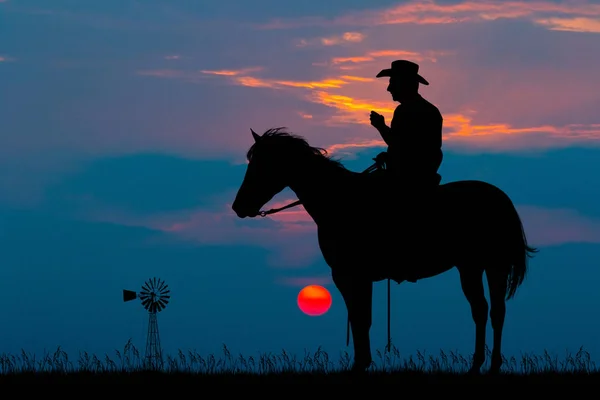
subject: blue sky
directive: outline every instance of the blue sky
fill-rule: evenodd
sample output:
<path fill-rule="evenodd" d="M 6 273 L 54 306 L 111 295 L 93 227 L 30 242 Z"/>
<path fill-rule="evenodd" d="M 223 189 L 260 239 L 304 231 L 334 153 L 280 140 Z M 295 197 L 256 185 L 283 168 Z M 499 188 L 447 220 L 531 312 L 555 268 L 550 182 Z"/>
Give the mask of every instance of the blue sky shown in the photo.
<path fill-rule="evenodd" d="M 577 350 L 581 345 L 598 356 L 600 329 L 597 319 L 600 246 L 600 187 L 596 171 L 600 170 L 600 75 L 600 5 L 584 1 L 417 1 L 343 1 L 286 3 L 279 1 L 87 1 L 0 0 L 0 300 L 3 304 L 0 352 L 41 352 L 59 345 L 69 352 L 88 351 L 103 354 L 122 347 L 129 338 L 143 349 L 148 316 L 139 304 L 122 302 L 121 289 L 136 289 L 150 276 L 162 277 L 172 288 L 172 302 L 159 316 L 162 343 L 166 352 L 194 349 L 202 353 L 219 352 L 223 343 L 243 354 L 286 350 L 300 354 L 321 345 L 334 356 L 345 349 L 345 309 L 317 247 L 314 224 L 300 207 L 263 219 L 238 220 L 230 207 L 245 170 L 245 152 L 252 143 L 249 127 L 259 132 L 283 125 L 341 158 L 347 167 L 360 171 L 384 146 L 368 119 L 371 109 L 390 117 L 395 105 L 374 75 L 399 57 L 416 61 L 431 84 L 420 92 L 439 107 L 444 117 L 443 181 L 478 178 L 498 185 L 511 196 L 521 214 L 532 245 L 541 249 L 520 292 L 508 304 L 504 345 L 505 353 Z M 473 351 L 474 326 L 455 271 L 431 279 L 393 287 L 392 339 L 403 352 L 457 350 L 467 354 Z M 304 316 L 296 306 L 296 294 L 306 284 L 321 284 L 332 290 L 332 310 L 320 317 Z M 385 283 L 375 285 L 373 348 L 383 348 L 386 337 Z M 286 190 L 270 206 L 294 200 L 294 194 Z"/>

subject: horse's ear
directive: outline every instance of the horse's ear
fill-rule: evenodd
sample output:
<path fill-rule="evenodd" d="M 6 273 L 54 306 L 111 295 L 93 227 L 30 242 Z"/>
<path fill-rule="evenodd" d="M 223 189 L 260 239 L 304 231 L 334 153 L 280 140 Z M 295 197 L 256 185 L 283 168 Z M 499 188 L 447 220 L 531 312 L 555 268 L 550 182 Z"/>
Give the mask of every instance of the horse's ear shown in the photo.
<path fill-rule="evenodd" d="M 259 135 L 255 132 L 254 132 L 252 128 L 250 129 L 253 137 L 255 141 L 255 142 L 259 142 L 257 141 L 262 137 Z"/>

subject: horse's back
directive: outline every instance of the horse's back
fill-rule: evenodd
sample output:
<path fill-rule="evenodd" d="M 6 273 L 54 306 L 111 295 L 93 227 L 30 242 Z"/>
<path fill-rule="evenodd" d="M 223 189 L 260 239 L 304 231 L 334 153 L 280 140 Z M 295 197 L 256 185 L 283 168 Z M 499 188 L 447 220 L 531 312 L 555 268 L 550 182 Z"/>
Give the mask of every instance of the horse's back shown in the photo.
<path fill-rule="evenodd" d="M 484 208 L 488 205 L 492 206 L 509 203 L 512 204 L 512 202 L 506 193 L 495 185 L 484 181 L 476 180 L 462 180 L 445 183 L 440 185 L 434 197 L 440 207 L 465 208 L 476 206 Z"/>

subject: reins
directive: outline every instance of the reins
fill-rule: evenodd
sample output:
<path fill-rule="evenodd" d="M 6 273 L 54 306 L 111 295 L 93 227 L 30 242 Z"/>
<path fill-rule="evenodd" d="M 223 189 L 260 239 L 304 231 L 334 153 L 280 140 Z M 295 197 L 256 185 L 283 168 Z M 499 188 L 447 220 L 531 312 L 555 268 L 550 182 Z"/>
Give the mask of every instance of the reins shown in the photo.
<path fill-rule="evenodd" d="M 390 323 L 391 295 L 390 296 L 391 289 L 391 285 L 389 277 L 387 280 L 387 335 L 388 339 L 387 344 L 385 351 L 391 351 L 391 329 Z M 262 217 L 273 214 L 286 209 L 294 207 L 301 204 L 300 199 L 291 203 L 281 207 L 277 208 L 273 208 L 266 211 L 260 211 L 258 215 Z M 362 172 L 363 174 L 370 173 L 378 169 L 384 169 L 383 165 L 377 162 L 376 162 Z M 348 314 L 347 325 L 346 346 L 349 346 L 350 338 L 350 319 Z"/>

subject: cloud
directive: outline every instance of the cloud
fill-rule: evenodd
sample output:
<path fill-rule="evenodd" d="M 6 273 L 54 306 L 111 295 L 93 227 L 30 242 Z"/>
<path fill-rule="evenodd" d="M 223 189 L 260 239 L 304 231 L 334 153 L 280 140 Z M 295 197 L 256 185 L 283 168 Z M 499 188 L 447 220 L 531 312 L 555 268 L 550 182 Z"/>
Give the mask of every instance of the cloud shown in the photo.
<path fill-rule="evenodd" d="M 213 204 L 209 207 L 192 208 L 180 210 L 147 213 L 125 209 L 116 205 L 88 203 L 88 208 L 79 210 L 76 214 L 78 218 L 91 222 L 116 224 L 132 227 L 140 227 L 167 234 L 169 238 L 188 243 L 205 246 L 246 245 L 264 248 L 270 252 L 267 260 L 269 265 L 279 268 L 305 268 L 320 259 L 321 254 L 317 242 L 315 224 L 301 206 L 274 214 L 264 218 L 239 219 L 231 209 L 231 204 L 236 194 L 232 193 L 212 196 Z M 277 208 L 295 201 L 292 197 L 286 202 L 285 198 L 265 206 L 264 209 Z"/>
<path fill-rule="evenodd" d="M 356 56 L 342 57 L 333 57 L 330 62 L 333 64 L 362 63 L 376 61 L 376 59 L 381 58 L 410 59 L 415 62 L 429 61 L 436 62 L 439 56 L 442 56 L 448 54 L 448 52 L 438 51 L 419 52 L 403 50 L 396 50 L 390 49 L 388 50 L 380 50 L 367 52 L 366 54 Z"/>
<path fill-rule="evenodd" d="M 544 149 L 577 145 L 588 145 L 597 146 L 600 142 L 600 123 L 573 123 L 562 125 L 516 125 L 509 123 L 487 123 L 475 121 L 478 113 L 474 110 L 465 110 L 464 113 L 444 113 L 444 137 L 449 147 L 482 151 L 510 151 L 526 149 Z M 248 74 L 248 70 L 237 71 L 214 71 L 204 72 L 226 78 L 233 84 L 248 87 L 290 91 L 295 95 L 312 103 L 323 105 L 333 111 L 326 119 L 319 122 L 331 127 L 341 127 L 355 125 L 370 126 L 368 115 L 372 110 L 383 114 L 389 123 L 394 110 L 392 103 L 370 98 L 353 97 L 354 93 L 365 93 L 372 92 L 374 78 L 360 75 L 340 75 L 312 81 L 270 79 Z M 327 146 L 332 151 L 370 146 L 379 147 L 386 145 L 382 140 L 366 139 L 359 138 L 349 142 L 339 142 Z M 399 55 L 402 51 L 393 52 L 389 51 L 374 51 L 363 57 L 338 57 L 333 59 L 333 64 L 348 63 L 359 63 L 373 60 L 379 54 L 392 54 Z M 307 113 L 300 113 L 306 118 Z M 309 119 L 315 119 L 312 114 Z"/>
<path fill-rule="evenodd" d="M 517 126 L 507 123 L 480 123 L 473 121 L 477 114 L 473 109 L 466 114 L 458 113 L 444 114 L 444 137 L 449 147 L 482 151 L 510 151 L 526 149 L 544 149 L 582 144 L 595 146 L 600 144 L 600 123 L 555 125 Z M 387 102 L 377 101 L 367 98 L 363 99 L 341 94 L 336 94 L 334 90 L 345 89 L 350 93 L 364 92 L 374 79 L 369 77 L 344 75 L 312 82 L 306 81 L 274 80 L 244 75 L 228 75 L 234 84 L 258 88 L 281 89 L 302 89 L 300 96 L 314 103 L 323 105 L 335 111 L 324 123 L 329 126 L 370 125 L 368 117 L 371 110 L 378 112 L 386 116 L 389 122 L 393 113 L 393 106 Z M 379 147 L 386 145 L 382 140 L 361 139 L 350 142 L 333 144 L 328 147 L 330 151 L 370 146 Z M 337 62 L 347 62 L 345 58 Z M 357 62 L 366 61 L 360 58 Z"/>
<path fill-rule="evenodd" d="M 294 19 L 276 19 L 259 27 L 263 29 L 280 29 L 319 26 L 367 26 L 409 24 L 456 24 L 460 23 L 504 19 L 526 19 L 544 26 L 544 20 L 540 16 L 568 16 L 572 18 L 577 17 L 590 21 L 600 16 L 600 5 L 590 3 L 585 1 L 573 2 L 527 1 L 465 1 L 449 4 L 444 4 L 429 0 L 404 2 L 395 6 L 379 10 L 351 12 L 329 19 L 318 17 L 306 17 Z M 583 29 L 580 31 L 591 32 L 584 26 L 588 23 L 578 24 L 571 24 L 573 30 Z"/>
<path fill-rule="evenodd" d="M 330 46 L 341 45 L 345 44 L 358 43 L 363 41 L 365 37 L 364 33 L 356 32 L 345 32 L 338 35 L 334 35 L 327 37 L 316 38 L 310 39 L 299 39 L 296 45 L 298 47 L 303 47 L 315 45 Z"/>
<path fill-rule="evenodd" d="M 16 58 L 8 56 L 9 55 L 0 55 L 0 63 L 8 62 L 12 62 L 16 61 Z"/>
<path fill-rule="evenodd" d="M 522 205 L 517 207 L 521 215 L 524 227 L 528 236 L 528 242 L 534 246 L 552 246 L 571 243 L 600 243 L 600 219 L 587 217 L 572 209 L 554 209 L 542 208 L 535 206 Z"/>
<path fill-rule="evenodd" d="M 335 55 L 326 62 L 318 62 L 312 74 L 321 75 L 320 79 L 305 80 L 297 79 L 275 79 L 269 77 L 270 71 L 264 68 L 260 74 L 241 70 L 217 76 L 231 84 L 250 88 L 280 91 L 310 103 L 326 107 L 321 113 L 296 111 L 314 126 L 318 124 L 331 128 L 370 127 L 368 116 L 372 110 L 383 114 L 389 123 L 395 106 L 389 99 L 383 100 L 385 80 L 376 80 L 373 76 L 381 65 L 381 59 L 407 58 L 420 62 L 426 76 L 435 83 L 446 77 L 446 81 L 425 90 L 434 90 L 438 100 L 427 95 L 442 111 L 444 118 L 444 136 L 449 147 L 477 151 L 510 151 L 573 146 L 597 146 L 600 138 L 600 123 L 592 105 L 600 103 L 600 95 L 593 85 L 583 83 L 588 79 L 596 80 L 595 75 L 587 76 L 584 71 L 591 73 L 591 65 L 581 67 L 582 73 L 567 81 L 561 78 L 566 72 L 561 65 L 521 70 L 508 68 L 467 66 L 461 70 L 466 61 L 457 61 L 456 51 L 442 50 L 417 51 L 384 48 L 361 53 L 359 48 L 345 50 L 346 55 Z M 382 141 L 360 135 L 356 129 L 352 134 L 345 133 L 343 137 L 330 136 L 330 142 L 324 146 L 334 150 L 384 145 Z M 584 115 L 586 120 L 579 119 L 578 115 Z M 483 80 L 486 84 L 476 84 Z"/>
<path fill-rule="evenodd" d="M 595 33 L 600 33 L 600 19 L 596 18 L 596 19 L 580 17 L 578 18 L 555 18 L 539 19 L 535 20 L 535 23 L 546 27 L 551 30 L 560 31 Z"/>
<path fill-rule="evenodd" d="M 203 74 L 213 75 L 226 76 L 241 76 L 246 75 L 252 72 L 260 71 L 264 68 L 261 67 L 251 67 L 235 70 L 201 70 L 200 72 Z"/>

